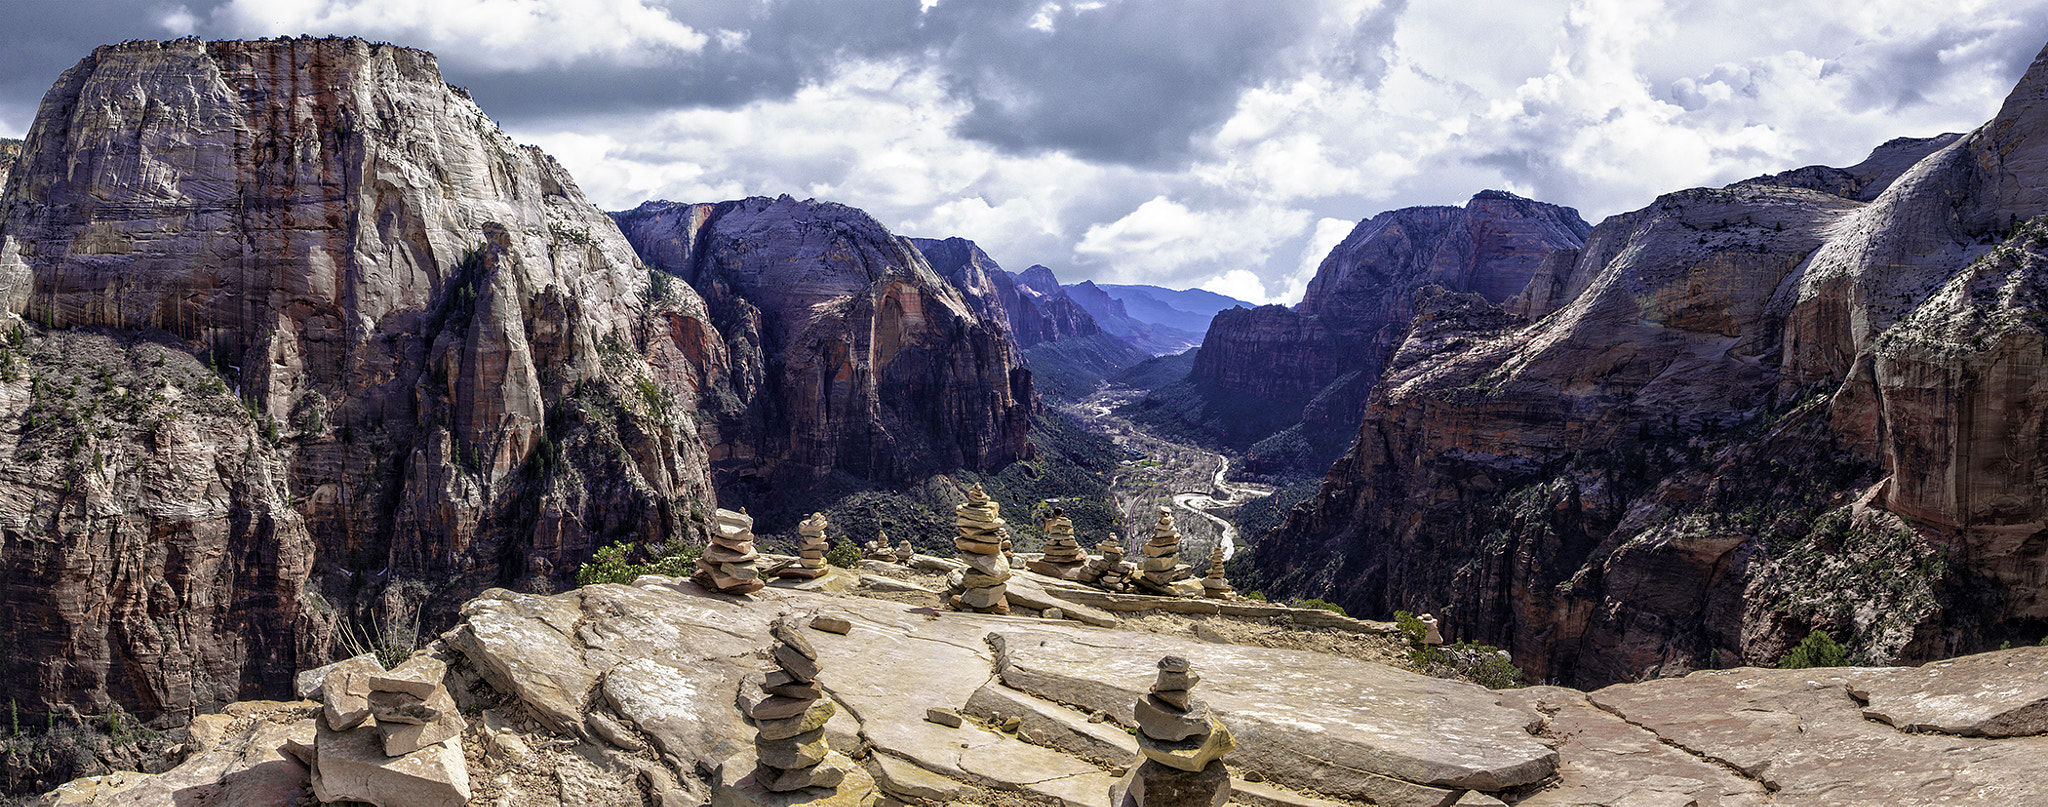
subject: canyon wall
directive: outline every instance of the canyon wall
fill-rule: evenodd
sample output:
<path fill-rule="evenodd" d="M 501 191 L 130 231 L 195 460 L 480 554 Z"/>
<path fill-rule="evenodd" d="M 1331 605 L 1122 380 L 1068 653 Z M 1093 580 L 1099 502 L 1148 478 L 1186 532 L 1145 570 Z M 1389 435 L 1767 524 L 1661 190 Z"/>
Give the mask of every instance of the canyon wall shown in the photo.
<path fill-rule="evenodd" d="M 992 471 L 1030 454 L 1025 435 L 1035 401 L 1030 370 L 1023 367 L 1003 323 L 1008 316 L 988 272 L 979 273 L 970 298 L 938 275 L 916 247 L 854 208 L 786 197 L 703 204 L 653 202 L 613 215 L 648 267 L 680 279 L 705 299 L 713 322 L 726 341 L 726 366 L 713 369 L 715 394 L 705 397 L 707 442 L 722 501 L 772 509 L 768 529 L 802 514 L 779 504 L 797 492 L 834 478 L 847 485 L 904 483 L 953 469 Z"/>
<path fill-rule="evenodd" d="M 101 48 L 62 75 L 47 95 L 6 185 L 0 280 L 8 369 L 1 377 L 0 559 L 7 576 L 0 607 L 17 640 L 0 693 L 30 712 L 116 709 L 170 721 L 241 696 L 282 695 L 294 670 L 330 660 L 344 627 L 370 644 L 400 644 L 439 628 L 461 600 L 493 585 L 561 586 L 594 547 L 614 540 L 699 541 L 713 500 L 695 413 L 728 360 L 698 296 L 680 283 L 662 289 L 609 220 L 546 154 L 514 143 L 419 51 L 349 38 L 237 42 L 133 42 Z"/>
<path fill-rule="evenodd" d="M 1888 142 L 1858 167 L 1801 169 L 1721 188 L 1678 192 L 1594 227 L 1575 261 L 1548 265 L 1503 307 L 1472 295 L 1438 294 L 1419 311 L 1373 394 L 1354 448 L 1333 467 L 1319 494 L 1257 544 L 1256 563 L 1279 590 L 1320 594 L 1372 616 L 1402 609 L 1444 616 L 1451 635 L 1506 645 L 1536 678 L 1589 686 L 1696 669 L 1771 662 L 1813 628 L 1847 639 L 1859 662 L 1881 664 L 1943 657 L 2048 634 L 2041 568 L 2048 567 L 2048 493 L 2038 482 L 2044 311 L 2038 277 L 2048 233 L 2041 221 L 2048 166 L 2039 158 L 2048 58 L 2038 58 L 1995 119 L 1968 135 Z"/>
<path fill-rule="evenodd" d="M 1143 421 L 1205 435 L 1211 440 L 1248 452 L 1245 465 L 1254 472 L 1322 472 L 1355 433 L 1367 396 L 1393 351 L 1406 334 L 1419 290 L 1429 287 L 1477 294 L 1492 303 L 1507 303 L 1548 267 L 1574 260 L 1590 229 L 1573 210 L 1517 197 L 1501 191 L 1484 191 L 1461 207 L 1417 207 L 1387 212 L 1361 222 L 1321 263 L 1301 302 L 1292 308 L 1275 305 L 1220 311 L 1212 321 L 1187 380 L 1154 393 L 1133 411 Z"/>

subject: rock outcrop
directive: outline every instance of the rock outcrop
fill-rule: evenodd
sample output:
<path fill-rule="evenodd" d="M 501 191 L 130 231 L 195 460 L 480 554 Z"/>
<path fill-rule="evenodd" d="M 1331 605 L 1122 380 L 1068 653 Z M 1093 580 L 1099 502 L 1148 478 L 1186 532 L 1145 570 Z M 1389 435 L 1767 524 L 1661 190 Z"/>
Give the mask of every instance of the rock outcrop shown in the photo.
<path fill-rule="evenodd" d="M 978 315 L 958 290 L 937 275 L 915 247 L 856 209 L 784 196 L 705 204 L 651 202 L 613 216 L 648 267 L 683 280 L 703 297 L 725 345 L 707 369 L 707 442 L 722 503 L 745 506 L 779 530 L 804 514 L 785 506 L 790 490 L 803 490 L 835 472 L 876 483 L 901 483 L 956 469 L 992 471 L 1029 454 L 1025 432 L 1035 402 L 1030 371 L 1022 366 L 1001 324 Z"/>
<path fill-rule="evenodd" d="M 1187 379 L 1155 391 L 1131 410 L 1135 418 L 1177 430 L 1193 430 L 1248 454 L 1246 467 L 1256 472 L 1322 472 L 1355 434 L 1367 395 L 1410 328 L 1420 290 L 1430 287 L 1475 294 L 1493 304 L 1509 303 L 1539 276 L 1575 259 L 1590 230 L 1574 210 L 1524 199 L 1501 191 L 1484 191 L 1461 207 L 1417 207 L 1388 212 L 1363 221 L 1323 260 L 1301 303 L 1291 308 L 1275 305 L 1221 311 L 1211 323 Z"/>
<path fill-rule="evenodd" d="M 1866 663 L 1910 662 L 2040 638 L 2048 621 L 2048 586 L 2041 581 L 2048 500 L 2034 480 L 2044 434 L 2037 393 L 2047 317 L 2039 271 L 2048 255 L 2048 165 L 2036 153 L 2048 153 L 2048 51 L 2043 52 L 1993 121 L 1967 135 L 1888 143 L 1853 169 L 1803 169 L 1718 189 L 1685 190 L 1596 226 L 1574 263 L 1549 266 L 1504 308 L 1448 292 L 1426 301 L 1388 365 L 1351 453 L 1335 464 L 1318 496 L 1257 544 L 1256 560 L 1284 591 L 1325 595 L 1365 614 L 1434 610 L 1455 635 L 1504 644 L 1536 679 L 1591 685 L 1774 660 L 1814 627 L 1834 632 Z"/>
<path fill-rule="evenodd" d="M 241 42 L 133 42 L 101 48 L 61 76 L 48 93 L 6 185 L 0 255 L 0 329 L 10 333 L 13 371 L 0 374 L 0 418 L 32 427 L 8 430 L 0 486 L 0 558 L 11 582 L 0 598 L 16 639 L 0 692 L 27 713 L 124 710 L 173 721 L 242 696 L 285 693 L 293 670 L 329 659 L 337 624 L 353 624 L 373 642 L 403 643 L 480 589 L 521 580 L 559 586 L 594 547 L 613 540 L 701 541 L 712 493 L 693 413 L 705 388 L 696 367 L 724 361 L 700 302 L 688 288 L 656 289 L 623 238 L 550 157 L 512 141 L 420 51 L 349 38 Z"/>
<path fill-rule="evenodd" d="M 1331 654 L 1265 648 L 1019 616 L 934 612 L 908 604 L 827 593 L 837 572 L 819 581 L 775 584 L 747 598 L 712 594 L 683 579 L 650 576 L 543 597 L 493 589 L 465 606 L 461 626 L 402 667 L 425 675 L 361 674 L 438 686 L 473 716 L 461 737 L 469 753 L 442 756 L 444 778 L 422 779 L 408 799 L 443 793 L 458 774 L 476 799 L 537 807 L 591 804 L 873 804 L 879 794 L 902 802 L 1029 803 L 1095 807 L 1111 792 L 1213 805 L 1226 788 L 1237 803 L 1306 807 L 1351 803 L 1417 806 L 1698 804 L 1815 807 L 1842 803 L 2004 805 L 2048 798 L 2047 647 L 2028 647 L 1904 668 L 1737 669 L 1582 691 L 1556 686 L 1494 691 Z M 306 763 L 362 774 L 356 784 L 392 786 L 422 771 L 381 755 L 375 725 L 334 731 L 316 701 L 239 703 L 193 721 L 193 757 L 165 774 L 116 773 L 73 781 L 43 798 L 52 807 L 168 807 L 191 803 L 299 805 L 315 785 Z M 352 675 L 335 668 L 313 676 L 331 702 Z M 766 786 L 788 776 L 817 785 L 780 794 Z"/>
<path fill-rule="evenodd" d="M 971 241 L 956 237 L 942 240 L 910 239 L 937 272 L 960 291 L 969 305 L 983 320 L 1000 323 L 1033 375 L 1033 390 L 1061 400 L 1076 400 L 1086 397 L 1104 381 L 1149 358 L 1150 353 L 1098 327 L 1096 319 L 1069 297 L 1049 268 L 1037 264 L 1019 275 L 1004 270 Z"/>

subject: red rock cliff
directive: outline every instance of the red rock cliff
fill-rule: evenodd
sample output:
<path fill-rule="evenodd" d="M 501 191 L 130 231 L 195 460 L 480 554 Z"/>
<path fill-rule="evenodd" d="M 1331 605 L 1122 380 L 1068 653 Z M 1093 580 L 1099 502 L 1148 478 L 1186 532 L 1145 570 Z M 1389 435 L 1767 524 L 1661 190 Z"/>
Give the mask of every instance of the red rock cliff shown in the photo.
<path fill-rule="evenodd" d="M 510 140 L 419 51 L 344 38 L 213 43 L 191 39 L 100 47 L 49 90 L 6 188 L 7 217 L 0 233 L 0 298 L 23 368 L 0 379 L 0 409 L 15 422 L 0 497 L 8 585 L 0 600 L 16 642 L 0 692 L 29 710 L 125 708 L 151 717 L 188 715 L 239 696 L 281 696 L 293 671 L 330 660 L 339 623 L 394 641 L 424 607 L 423 632 L 454 616 L 449 606 L 488 586 L 567 580 L 595 545 L 614 540 L 693 540 L 712 501 L 693 413 L 702 380 L 692 362 L 723 356 L 721 343 L 685 337 L 706 331 L 702 303 L 685 287 L 658 294 L 622 236 L 550 157 Z M 102 404 L 85 403 L 78 385 L 91 383 Z"/>

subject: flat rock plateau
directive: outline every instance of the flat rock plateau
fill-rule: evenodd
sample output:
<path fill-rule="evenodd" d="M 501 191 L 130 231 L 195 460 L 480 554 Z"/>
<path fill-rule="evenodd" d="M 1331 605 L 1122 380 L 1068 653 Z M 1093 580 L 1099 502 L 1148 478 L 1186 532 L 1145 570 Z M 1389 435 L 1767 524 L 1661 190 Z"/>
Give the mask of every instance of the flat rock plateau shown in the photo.
<path fill-rule="evenodd" d="M 1137 754 L 1132 706 L 1145 692 L 1161 656 L 1184 656 L 1202 678 L 1196 689 L 1238 740 L 1224 760 L 1234 777 L 1233 803 L 1282 807 L 1334 805 L 1641 805 L 2021 804 L 2048 796 L 2048 647 L 2007 650 L 1909 668 L 1729 669 L 1584 692 L 1555 686 L 1494 690 L 1334 654 L 1223 643 L 1200 625 L 1245 619 L 1310 637 L 1319 630 L 1382 635 L 1393 627 L 1247 601 L 1212 602 L 1186 633 L 1143 632 L 1038 616 L 958 613 L 860 595 L 886 567 L 867 573 L 839 569 L 817 580 L 736 597 L 709 593 L 687 581 L 653 575 L 546 596 L 494 589 L 462 606 L 463 621 L 406 663 L 440 669 L 469 726 L 458 745 L 469 805 L 692 805 L 718 801 L 737 776 L 754 768 L 754 728 L 743 709 L 759 700 L 776 620 L 804 627 L 820 617 L 845 619 L 846 633 L 798 627 L 816 659 L 817 679 L 836 711 L 820 728 L 824 742 L 867 774 L 840 787 L 849 803 L 1098 805 Z M 326 766 L 354 765 L 359 752 L 324 728 L 320 700 L 240 702 L 195 724 L 192 756 L 165 774 L 116 773 L 72 782 L 44 797 L 51 805 L 297 804 Z M 1128 597 L 1118 618 L 1138 618 L 1154 607 L 1199 611 L 1199 601 Z M 299 677 L 300 692 L 335 702 L 336 674 L 321 670 Z M 1018 573 L 1041 596 L 1075 609 L 1060 581 Z M 962 715 L 957 726 L 926 719 L 935 708 Z M 365 777 L 440 776 L 378 769 Z"/>

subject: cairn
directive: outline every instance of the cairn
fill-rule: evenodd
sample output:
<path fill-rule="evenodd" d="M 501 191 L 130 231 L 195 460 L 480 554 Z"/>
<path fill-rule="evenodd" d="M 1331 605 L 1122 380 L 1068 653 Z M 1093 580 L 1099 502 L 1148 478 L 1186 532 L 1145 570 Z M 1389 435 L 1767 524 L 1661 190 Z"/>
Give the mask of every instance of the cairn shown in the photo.
<path fill-rule="evenodd" d="M 1006 583 L 1012 573 L 1002 551 L 1005 542 L 1002 536 L 1003 521 L 998 515 L 1000 505 L 989 498 L 978 483 L 967 490 L 968 501 L 956 508 L 956 522 L 959 532 L 955 545 L 967 567 L 953 582 L 952 606 L 957 609 L 1002 614 L 1010 613 L 1006 597 Z"/>
<path fill-rule="evenodd" d="M 1110 803 L 1115 807 L 1221 807 L 1228 802 L 1231 792 L 1229 773 L 1221 758 L 1235 747 L 1229 729 L 1211 713 L 1206 704 L 1188 693 L 1200 679 L 1185 658 L 1166 655 L 1158 664 L 1159 672 L 1149 694 L 1136 702 L 1134 709 L 1138 744 L 1143 757 L 1110 791 Z"/>
<path fill-rule="evenodd" d="M 1423 625 L 1425 629 L 1424 644 L 1434 646 L 1443 645 L 1445 641 L 1440 629 L 1440 620 L 1429 613 L 1424 613 L 1417 618 Z"/>
<path fill-rule="evenodd" d="M 1042 557 L 1036 560 L 1026 560 L 1026 568 L 1034 572 L 1061 579 L 1076 580 L 1080 578 L 1090 559 L 1078 544 L 1071 519 L 1064 515 L 1063 509 L 1055 508 L 1046 518 L 1043 523 L 1046 540 Z"/>
<path fill-rule="evenodd" d="M 896 553 L 890 546 L 885 532 L 878 531 L 876 539 L 862 544 L 863 559 L 892 563 L 896 561 Z"/>
<path fill-rule="evenodd" d="M 798 562 L 777 571 L 776 576 L 783 578 L 814 579 L 826 574 L 824 558 L 828 542 L 825 533 L 828 523 L 822 513 L 815 512 L 799 525 Z"/>
<path fill-rule="evenodd" d="M 1181 538 L 1168 507 L 1161 506 L 1152 538 L 1140 549 L 1144 556 L 1135 583 L 1158 594 L 1173 596 L 1177 594 L 1170 586 L 1173 582 L 1191 577 L 1190 567 L 1180 563 L 1178 557 Z"/>
<path fill-rule="evenodd" d="M 1216 599 L 1233 599 L 1236 595 L 1234 590 L 1227 581 L 1224 568 L 1225 556 L 1224 547 L 1220 542 L 1210 555 L 1210 565 L 1206 576 L 1202 581 L 1204 597 Z"/>
<path fill-rule="evenodd" d="M 1089 563 L 1093 576 L 1086 581 L 1111 592 L 1120 592 L 1128 589 L 1131 579 L 1135 576 L 1136 568 L 1124 560 L 1125 552 L 1115 537 L 1106 537 L 1098 547 L 1101 557 Z M 1084 571 L 1084 577 L 1089 573 Z"/>
<path fill-rule="evenodd" d="M 776 642 L 771 652 L 776 666 L 767 671 L 762 690 L 769 696 L 752 706 L 748 714 L 757 726 L 755 784 L 770 792 L 783 793 L 809 787 L 836 788 L 848 774 L 843 766 L 826 763 L 829 752 L 824 726 L 837 709 L 816 681 L 819 670 L 816 650 L 787 619 L 777 621 L 770 630 Z"/>
<path fill-rule="evenodd" d="M 696 562 L 697 570 L 691 579 L 702 588 L 728 594 L 745 594 L 764 588 L 756 562 L 759 556 L 754 548 L 753 519 L 743 511 L 735 512 L 720 508 L 714 513 L 714 532 L 710 545 Z"/>
<path fill-rule="evenodd" d="M 915 549 L 911 542 L 906 539 L 899 542 L 895 551 L 895 561 L 899 564 L 908 565 L 916 553 Z"/>

